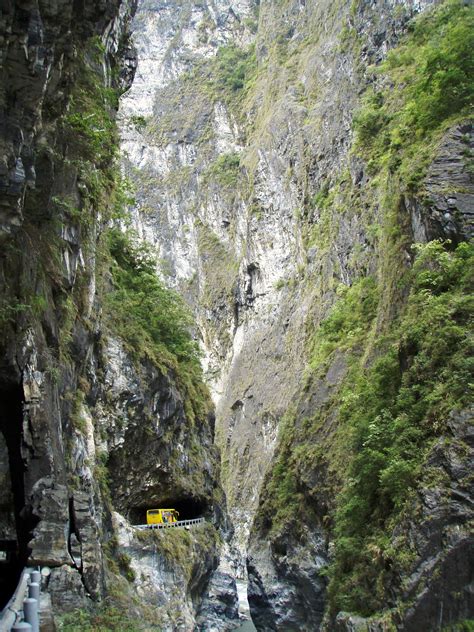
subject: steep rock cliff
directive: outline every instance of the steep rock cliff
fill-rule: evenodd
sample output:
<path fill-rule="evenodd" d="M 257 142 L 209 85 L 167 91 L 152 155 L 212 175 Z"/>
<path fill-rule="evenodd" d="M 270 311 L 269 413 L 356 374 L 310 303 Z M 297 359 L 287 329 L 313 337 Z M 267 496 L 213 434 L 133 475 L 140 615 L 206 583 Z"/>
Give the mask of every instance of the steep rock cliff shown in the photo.
<path fill-rule="evenodd" d="M 206 372 L 217 406 L 216 434 L 222 453 L 222 478 L 242 560 L 248 552 L 249 594 L 253 620 L 261 630 L 374 629 L 443 626 L 472 616 L 467 558 L 471 520 L 468 471 L 473 452 L 468 430 L 468 306 L 470 249 L 462 243 L 472 236 L 472 123 L 469 116 L 469 30 L 473 9 L 458 3 L 403 1 L 365 2 L 286 1 L 182 3 L 143 1 L 137 14 L 135 36 L 142 61 L 136 83 L 123 102 L 121 116 L 125 168 L 137 191 L 135 225 L 162 259 L 161 275 L 179 288 L 194 308 L 206 357 Z M 385 611 L 371 623 L 362 617 Z M 433 239 L 450 240 L 443 248 Z"/>
<path fill-rule="evenodd" d="M 226 528 L 224 499 L 218 483 L 217 454 L 213 444 L 214 419 L 209 397 L 201 379 L 179 301 L 150 277 L 151 261 L 146 261 L 123 229 L 130 195 L 118 169 L 115 118 L 119 95 L 130 86 L 136 66 L 135 52 L 129 41 L 128 27 L 136 2 L 5 2 L 1 7 L 2 75 L 0 313 L 1 342 L 0 387 L 0 441 L 2 492 L 0 511 L 0 538 L 11 551 L 1 570 L 3 600 L 7 601 L 25 564 L 50 567 L 47 587 L 55 617 L 78 608 L 82 611 L 65 620 L 70 629 L 86 629 L 101 600 L 100 615 L 113 625 L 118 604 L 122 629 L 129 625 L 128 615 L 140 621 L 133 629 L 148 629 L 160 616 L 164 629 L 188 629 L 192 627 L 218 559 L 219 538 L 216 528 Z M 210 523 L 182 538 L 164 535 L 154 543 L 154 559 L 148 563 L 150 544 L 136 536 L 132 547 L 119 537 L 122 530 L 145 521 L 145 509 L 169 502 L 179 507 L 183 518 L 205 516 Z M 140 285 L 131 286 L 129 270 L 134 269 L 133 283 L 147 283 L 146 288 L 168 304 L 174 323 L 159 321 L 162 327 L 153 340 L 150 333 L 137 329 Z M 146 592 L 150 573 L 163 587 L 161 595 Z M 127 305 L 126 328 L 120 305 Z M 182 611 L 175 600 L 186 604 Z"/>
<path fill-rule="evenodd" d="M 133 87 L 123 100 L 120 117 L 125 180 L 118 170 L 115 116 L 119 95 L 130 83 L 137 60 L 126 34 L 134 3 L 6 2 L 2 8 L 2 146 L 0 220 L 1 434 L 1 539 L 15 550 L 1 581 L 10 591 L 25 563 L 51 566 L 48 588 L 55 614 L 81 608 L 65 621 L 73 630 L 91 625 L 133 626 L 126 615 L 172 630 L 232 628 L 237 615 L 234 579 L 248 571 L 251 614 L 259 630 L 438 629 L 473 617 L 470 567 L 472 428 L 469 408 L 471 291 L 472 181 L 472 8 L 461 2 L 284 0 L 280 2 L 143 0 L 133 23 L 140 62 Z M 144 521 L 147 506 L 174 505 L 184 517 L 206 516 L 208 523 L 195 530 L 144 536 L 132 526 Z M 221 474 L 235 531 L 224 563 L 216 570 L 221 542 L 215 527 L 230 541 L 214 438 L 222 452 Z M 196 339 L 204 353 L 205 373 L 216 403 L 216 420 L 200 370 Z M 194 329 L 179 296 L 165 286 L 172 286 L 185 297 L 197 317 Z M 148 248 L 130 231 L 126 207 L 132 206 L 132 224 Z M 108 595 L 104 609 L 90 607 Z"/>
<path fill-rule="evenodd" d="M 92 345 L 92 336 L 83 325 L 93 310 L 94 284 L 93 252 L 86 253 L 87 246 L 94 242 L 93 230 L 86 232 L 80 224 L 79 214 L 90 215 L 91 207 L 86 195 L 82 201 L 79 189 L 79 167 L 70 158 L 71 130 L 65 130 L 61 117 L 67 109 L 75 81 L 86 63 L 83 51 L 92 40 L 96 46 L 100 36 L 104 36 L 102 80 L 117 66 L 124 42 L 124 32 L 132 7 L 122 3 L 90 4 L 74 8 L 71 2 L 38 4 L 32 3 L 7 3 L 2 9 L 3 52 L 2 57 L 2 161 L 2 387 L 3 391 L 2 434 L 10 465 L 5 474 L 11 478 L 13 496 L 7 511 L 14 509 L 16 530 L 6 536 L 19 542 L 19 559 L 15 577 L 27 560 L 58 566 L 71 563 L 67 543 L 73 500 L 67 489 L 66 455 L 75 439 L 68 419 L 71 408 L 71 399 Z M 91 518 L 88 525 L 88 553 L 84 557 L 84 573 L 92 572 L 87 590 L 97 597 L 102 591 L 101 554 L 97 537 L 96 500 L 89 492 Z M 75 323 L 68 315 L 74 299 L 85 310 L 84 321 Z M 75 343 L 74 358 L 61 367 L 64 348 Z M 62 196 L 72 198 L 70 208 L 61 203 Z M 80 573 L 75 573 L 71 582 L 81 586 Z M 97 53 L 91 45 L 85 55 Z M 77 203 L 76 217 L 70 217 Z"/>

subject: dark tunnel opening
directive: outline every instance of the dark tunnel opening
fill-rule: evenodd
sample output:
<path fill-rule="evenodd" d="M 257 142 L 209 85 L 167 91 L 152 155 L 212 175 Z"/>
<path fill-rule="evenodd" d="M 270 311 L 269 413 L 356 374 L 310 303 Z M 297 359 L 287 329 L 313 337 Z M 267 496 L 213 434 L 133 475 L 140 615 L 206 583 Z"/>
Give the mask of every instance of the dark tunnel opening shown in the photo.
<path fill-rule="evenodd" d="M 131 524 L 140 525 L 147 523 L 147 510 L 152 509 L 175 509 L 179 514 L 179 520 L 187 520 L 204 517 L 204 515 L 207 511 L 208 507 L 206 503 L 198 499 L 192 498 L 172 498 L 172 497 L 158 503 L 152 502 L 147 507 L 131 507 L 128 513 Z"/>
<path fill-rule="evenodd" d="M 25 468 L 21 452 L 23 420 L 23 393 L 21 384 L 8 383 L 0 384 L 0 478 L 3 482 L 0 491 L 0 609 L 6 605 L 16 588 L 21 573 L 27 562 L 29 554 L 28 543 L 33 525 L 25 512 L 25 500 L 24 477 Z"/>

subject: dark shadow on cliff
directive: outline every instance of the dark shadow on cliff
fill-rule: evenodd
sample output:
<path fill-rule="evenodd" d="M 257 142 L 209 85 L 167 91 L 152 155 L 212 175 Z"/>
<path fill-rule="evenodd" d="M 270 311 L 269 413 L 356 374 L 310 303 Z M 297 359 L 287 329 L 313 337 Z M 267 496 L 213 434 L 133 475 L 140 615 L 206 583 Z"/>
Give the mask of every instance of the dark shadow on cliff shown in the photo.
<path fill-rule="evenodd" d="M 0 507 L 0 608 L 4 606 L 8 601 L 15 589 L 22 570 L 26 564 L 29 555 L 28 544 L 32 527 L 24 509 L 25 502 L 24 475 L 25 468 L 21 452 L 23 419 L 23 393 L 20 383 L 0 382 L 0 435 L 1 453 L 0 460 L 2 484 Z"/>

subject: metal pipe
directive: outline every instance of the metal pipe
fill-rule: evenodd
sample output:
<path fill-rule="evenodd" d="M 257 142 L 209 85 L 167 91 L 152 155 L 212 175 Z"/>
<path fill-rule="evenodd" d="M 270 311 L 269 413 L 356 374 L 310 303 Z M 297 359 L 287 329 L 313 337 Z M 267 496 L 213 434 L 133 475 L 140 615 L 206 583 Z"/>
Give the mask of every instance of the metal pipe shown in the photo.
<path fill-rule="evenodd" d="M 40 587 L 39 583 L 35 582 L 30 582 L 29 586 L 28 587 L 28 596 L 33 599 L 39 600 L 40 592 Z"/>
<path fill-rule="evenodd" d="M 33 582 L 38 583 L 41 587 L 41 572 L 39 570 L 35 570 L 30 573 L 31 578 L 31 582 Z"/>
<path fill-rule="evenodd" d="M 18 614 L 22 607 L 22 602 L 25 597 L 27 589 L 28 574 L 26 570 L 24 570 L 21 576 L 14 594 L 8 603 L 0 614 L 0 632 L 9 632 L 16 621 L 18 617 Z"/>
<path fill-rule="evenodd" d="M 25 621 L 30 624 L 32 628 L 32 632 L 39 632 L 38 599 L 28 598 L 23 601 L 23 609 Z"/>

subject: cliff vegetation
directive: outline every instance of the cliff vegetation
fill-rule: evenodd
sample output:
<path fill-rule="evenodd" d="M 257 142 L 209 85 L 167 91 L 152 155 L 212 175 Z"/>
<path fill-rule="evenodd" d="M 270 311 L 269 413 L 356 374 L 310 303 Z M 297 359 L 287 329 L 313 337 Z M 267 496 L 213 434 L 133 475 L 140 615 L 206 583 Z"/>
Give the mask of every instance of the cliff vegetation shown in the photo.
<path fill-rule="evenodd" d="M 134 2 L 62 2 L 67 10 L 62 19 L 50 3 L 9 5 L 4 104 L 12 133 L 1 138 L 7 157 L 0 167 L 0 184 L 9 196 L 0 202 L 0 329 L 4 359 L 0 365 L 0 473 L 8 483 L 0 504 L 0 538 L 17 538 L 22 553 L 14 574 L 27 564 L 50 565 L 49 593 L 62 630 L 233 629 L 237 616 L 235 574 L 248 581 L 251 615 L 259 631 L 471 630 L 473 610 L 468 557 L 472 540 L 472 433 L 473 195 L 474 8 L 461 1 L 240 0 L 236 3 L 142 0 L 133 25 L 142 68 L 131 86 L 136 61 L 127 33 Z M 141 532 L 148 507 L 176 507 L 185 518 L 204 516 L 207 522 L 189 531 Z M 19 66 L 31 94 L 13 80 Z M 28 23 L 25 50 L 18 36 Z M 228 556 L 219 569 L 219 549 Z"/>

